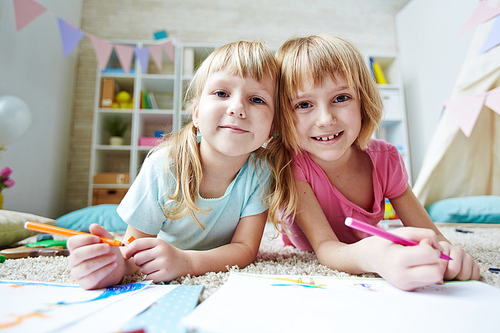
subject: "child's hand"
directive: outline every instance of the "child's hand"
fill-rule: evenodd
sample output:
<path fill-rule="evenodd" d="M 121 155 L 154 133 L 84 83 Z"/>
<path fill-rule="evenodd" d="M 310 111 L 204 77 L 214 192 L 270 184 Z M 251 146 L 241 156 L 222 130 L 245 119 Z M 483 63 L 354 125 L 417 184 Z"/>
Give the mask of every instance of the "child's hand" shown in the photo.
<path fill-rule="evenodd" d="M 119 248 L 105 243 L 101 243 L 99 238 L 93 235 L 110 238 L 114 238 L 103 227 L 97 224 L 92 224 L 89 228 L 92 235 L 79 235 L 70 237 L 67 242 L 67 246 L 70 251 L 69 262 L 72 276 L 83 289 L 97 289 L 115 285 L 119 283 L 123 277 L 125 266 L 123 257 Z"/>
<path fill-rule="evenodd" d="M 155 282 L 169 281 L 188 274 L 189 270 L 189 257 L 186 252 L 178 249 L 166 242 L 158 238 L 149 237 L 137 239 L 130 243 L 124 251 L 125 260 L 133 257 L 136 265 L 140 267 L 140 272 L 148 276 L 146 278 Z"/>
<path fill-rule="evenodd" d="M 378 249 L 374 249 L 374 261 L 376 261 L 376 272 L 393 285 L 404 290 L 413 290 L 420 287 L 443 282 L 443 260 L 439 258 L 440 254 L 443 250 L 438 241 L 436 234 L 431 229 L 416 228 L 406 227 L 393 231 L 393 233 L 420 243 L 418 246 L 404 246 L 376 237 L 369 237 Z"/>
<path fill-rule="evenodd" d="M 444 280 L 478 280 L 480 276 L 480 271 L 479 266 L 470 255 L 457 246 L 455 246 L 445 241 L 441 241 L 440 244 L 444 249 L 443 253 L 448 255 L 454 260 L 447 261 L 444 276 Z"/>

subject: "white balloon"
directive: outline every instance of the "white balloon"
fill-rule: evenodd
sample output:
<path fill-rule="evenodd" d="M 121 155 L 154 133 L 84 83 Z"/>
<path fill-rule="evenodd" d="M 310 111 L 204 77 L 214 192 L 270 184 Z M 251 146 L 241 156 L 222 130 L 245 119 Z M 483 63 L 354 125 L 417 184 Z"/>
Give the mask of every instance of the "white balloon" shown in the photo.
<path fill-rule="evenodd" d="M 27 105 L 22 99 L 14 96 L 0 96 L 0 146 L 5 146 L 14 142 L 22 136 L 28 129 L 31 124 L 31 114 Z"/>

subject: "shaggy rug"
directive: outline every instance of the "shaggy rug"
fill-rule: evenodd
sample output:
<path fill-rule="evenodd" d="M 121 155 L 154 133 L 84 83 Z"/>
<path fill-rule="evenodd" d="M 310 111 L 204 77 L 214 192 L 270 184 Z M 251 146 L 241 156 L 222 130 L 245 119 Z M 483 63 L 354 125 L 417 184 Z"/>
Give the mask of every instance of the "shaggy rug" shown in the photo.
<path fill-rule="evenodd" d="M 259 274 L 331 276 L 348 277 L 350 274 L 333 270 L 319 264 L 314 253 L 301 251 L 291 247 L 279 247 L 273 228 L 266 228 L 262 241 L 259 253 L 255 262 L 244 268 L 232 267 L 228 269 L 232 271 Z M 481 280 L 496 287 L 500 287 L 500 275 L 487 271 L 490 267 L 500 268 L 500 227 L 465 225 L 449 225 L 439 224 L 438 226 L 441 231 L 452 243 L 462 247 L 467 252 L 471 254 L 481 267 Z M 70 273 L 67 257 L 37 257 L 35 258 L 15 259 L 7 260 L 0 265 L 0 280 L 23 280 L 76 284 Z M 185 276 L 170 282 L 171 284 L 194 285 L 204 285 L 201 301 L 205 299 L 222 286 L 229 276 L 229 272 L 211 272 L 200 276 Z M 130 283 L 144 280 L 145 276 L 139 273 L 133 276 L 126 277 L 123 282 Z M 364 277 L 378 277 L 374 274 L 363 274 Z"/>

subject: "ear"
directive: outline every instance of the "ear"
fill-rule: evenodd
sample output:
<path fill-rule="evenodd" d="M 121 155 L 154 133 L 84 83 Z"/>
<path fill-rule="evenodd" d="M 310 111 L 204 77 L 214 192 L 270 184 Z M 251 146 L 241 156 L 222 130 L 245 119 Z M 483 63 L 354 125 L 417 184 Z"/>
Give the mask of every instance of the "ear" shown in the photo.
<path fill-rule="evenodd" d="M 275 132 L 275 127 L 274 122 L 271 127 L 270 132 L 268 138 L 269 139 L 270 139 L 274 137 L 276 133 Z"/>
<path fill-rule="evenodd" d="M 195 127 L 198 128 L 199 123 L 198 118 L 198 106 L 196 105 L 194 105 L 193 108 L 192 120 Z"/>

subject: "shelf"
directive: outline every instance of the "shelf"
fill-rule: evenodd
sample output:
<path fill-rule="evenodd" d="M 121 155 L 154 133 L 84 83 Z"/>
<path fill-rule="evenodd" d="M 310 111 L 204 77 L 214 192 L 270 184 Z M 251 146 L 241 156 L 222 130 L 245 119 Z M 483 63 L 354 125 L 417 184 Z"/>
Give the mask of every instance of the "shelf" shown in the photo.
<path fill-rule="evenodd" d="M 398 58 L 396 54 L 375 55 L 366 55 L 366 62 L 373 74 L 374 69 L 370 67 L 371 63 L 376 61 L 380 67 L 388 84 L 377 84 L 384 103 L 384 108 L 382 118 L 378 128 L 373 135 L 376 138 L 381 139 L 390 143 L 397 147 L 405 162 L 406 169 L 411 180 L 411 168 L 408 136 L 406 110 L 404 99 L 404 93 L 398 65 Z"/>
<path fill-rule="evenodd" d="M 383 73 L 387 81 L 387 85 L 380 85 L 378 86 L 399 85 L 400 83 L 399 73 L 397 65 L 397 57 L 392 55 L 387 56 L 381 55 L 373 55 L 369 57 L 375 62 L 379 63 Z"/>
<path fill-rule="evenodd" d="M 113 51 L 105 71 L 97 70 L 92 149 L 91 158 L 89 195 L 88 200 L 89 204 L 104 203 L 108 198 L 115 201 L 120 199 L 129 184 L 93 184 L 92 174 L 105 172 L 118 173 L 126 173 L 130 175 L 130 185 L 134 180 L 138 171 L 153 145 L 141 146 L 139 142 L 148 144 L 155 136 L 157 131 L 161 131 L 166 135 L 178 130 L 192 118 L 183 111 L 184 93 L 194 72 L 199 65 L 217 46 L 192 43 L 188 44 L 174 43 L 176 58 L 175 64 L 163 51 L 162 56 L 161 70 L 156 64 L 150 55 L 146 73 L 142 72 L 141 65 L 134 55 L 130 73 L 124 73 L 120 66 L 116 52 Z M 124 145 L 118 146 L 113 146 L 109 144 L 110 135 L 105 126 L 106 122 L 114 117 L 118 117 L 129 125 L 124 137 Z M 111 103 L 116 102 L 116 94 L 125 90 L 133 100 L 126 108 L 113 108 Z M 158 108 L 141 108 L 141 92 L 153 95 Z M 125 45 L 141 47 L 154 45 L 156 42 L 137 42 L 125 41 Z M 111 190 L 120 189 L 120 193 L 94 192 L 98 189 Z M 109 101 L 105 107 L 102 106 L 102 96 L 106 91 Z M 103 85 L 102 80 L 108 80 L 107 87 Z M 94 198 L 99 194 L 99 199 Z"/>

